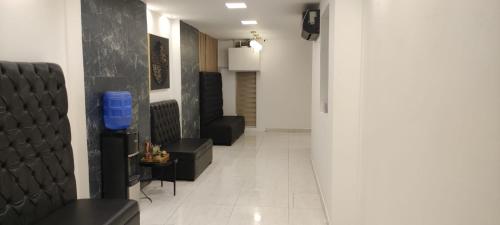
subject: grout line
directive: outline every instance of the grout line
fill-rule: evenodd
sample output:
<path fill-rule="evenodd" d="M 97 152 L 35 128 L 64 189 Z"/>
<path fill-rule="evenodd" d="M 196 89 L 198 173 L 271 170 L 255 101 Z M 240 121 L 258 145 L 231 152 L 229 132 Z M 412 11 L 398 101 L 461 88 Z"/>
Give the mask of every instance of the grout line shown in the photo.
<path fill-rule="evenodd" d="M 280 148 L 282 144 L 286 143 L 287 157 L 287 171 L 288 183 L 287 194 L 288 198 L 287 217 L 287 225 L 292 223 L 291 209 L 294 207 L 294 177 L 292 173 L 293 162 L 292 162 L 295 156 L 292 150 L 292 146 L 295 134 L 288 132 L 284 132 L 284 137 L 280 135 L 278 136 L 278 140 L 282 138 L 282 142 L 279 142 Z M 212 164 L 213 166 L 209 173 L 204 177 L 202 181 L 193 185 L 192 189 L 185 193 L 186 195 L 178 199 L 179 203 L 174 205 L 170 215 L 166 217 L 165 224 L 170 224 L 169 221 L 179 212 L 180 208 L 187 205 L 191 196 L 197 191 L 201 189 L 203 185 L 210 181 L 210 179 L 217 176 L 216 172 L 223 164 L 217 162 Z M 258 155 L 262 153 L 264 144 L 269 141 L 274 143 L 276 138 L 267 136 L 265 132 L 260 135 L 255 135 L 255 148 L 246 148 L 244 144 L 240 153 L 247 153 L 250 151 L 255 151 L 253 159 L 257 161 Z M 233 216 L 235 215 L 237 205 L 239 200 L 248 181 L 246 179 L 244 183 L 239 189 L 236 200 L 232 205 L 225 205 L 226 209 L 230 207 L 230 213 L 225 223 L 219 225 L 229 225 Z M 219 149 L 219 151 L 230 151 L 234 150 L 232 146 L 226 149 Z M 281 208 L 283 207 L 269 206 L 263 206 L 260 208 Z M 210 203 L 206 205 L 222 206 L 219 204 L 213 204 Z M 237 159 L 241 159 L 241 154 L 238 154 Z M 225 157 L 218 157 L 219 160 L 223 159 Z M 227 156 L 224 154 L 220 154 L 220 156 Z M 260 207 L 258 206 L 247 206 L 250 207 Z"/>
<path fill-rule="evenodd" d="M 318 177 L 312 160 L 311 158 L 310 162 L 312 166 L 313 173 L 316 186 L 320 196 L 322 205 L 322 210 L 324 214 L 326 220 L 326 224 L 328 225 L 330 224 L 330 220 L 326 203 L 322 189 L 320 185 Z"/>
<path fill-rule="evenodd" d="M 231 222 L 231 219 L 233 215 L 238 202 L 242 193 L 243 189 L 243 187 L 241 187 L 238 193 L 236 200 L 233 205 L 231 209 L 231 212 L 227 221 L 226 224 L 227 225 Z M 256 154 L 255 156 L 256 158 L 258 153 L 259 153 L 261 146 L 261 145 L 263 142 L 262 141 L 259 143 L 256 143 Z M 241 149 L 244 151 L 248 150 L 244 147 Z M 255 136 L 256 138 L 256 142 L 257 142 L 257 136 Z M 240 154 L 241 156 L 241 153 Z"/>
<path fill-rule="evenodd" d="M 288 224 L 291 224 L 291 206 L 293 206 L 294 202 L 293 184 L 291 172 L 291 159 L 290 155 L 291 153 L 290 148 L 291 150 L 290 137 L 291 133 L 288 133 L 288 208 L 287 212 L 288 216 Z"/>
<path fill-rule="evenodd" d="M 170 215 L 165 222 L 165 224 L 168 224 L 168 221 L 174 217 L 177 212 L 182 206 L 187 205 L 187 201 L 190 196 L 201 187 L 201 185 L 209 181 L 206 179 L 197 184 L 194 184 L 194 186 L 190 192 L 185 196 L 181 199 L 179 201 L 180 203 L 175 206 L 174 209 Z M 218 166 L 218 164 L 211 164 L 215 166 L 214 167 L 207 175 L 209 177 Z M 218 204 L 213 204 L 216 205 Z M 175 196 L 174 197 L 175 199 Z"/>

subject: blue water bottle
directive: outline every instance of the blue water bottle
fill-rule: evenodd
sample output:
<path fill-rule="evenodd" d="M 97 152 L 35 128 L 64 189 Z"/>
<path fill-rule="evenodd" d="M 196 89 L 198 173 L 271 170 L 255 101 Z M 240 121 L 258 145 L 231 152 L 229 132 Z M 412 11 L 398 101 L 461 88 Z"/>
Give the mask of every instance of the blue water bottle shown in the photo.
<path fill-rule="evenodd" d="M 129 91 L 108 91 L 103 94 L 103 115 L 104 123 L 106 128 L 112 130 L 119 130 L 126 129 L 130 126 L 132 119 L 132 97 Z"/>

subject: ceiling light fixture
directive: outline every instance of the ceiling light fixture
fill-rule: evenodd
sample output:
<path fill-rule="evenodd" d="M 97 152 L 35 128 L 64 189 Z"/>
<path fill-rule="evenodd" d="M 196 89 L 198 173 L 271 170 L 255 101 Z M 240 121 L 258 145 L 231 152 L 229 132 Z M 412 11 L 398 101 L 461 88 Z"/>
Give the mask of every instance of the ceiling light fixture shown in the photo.
<path fill-rule="evenodd" d="M 241 2 L 239 3 L 225 3 L 226 7 L 226 8 L 231 9 L 243 9 L 247 8 L 247 5 L 245 3 Z"/>
<path fill-rule="evenodd" d="M 257 222 L 261 222 L 262 218 L 261 214 L 257 212 L 255 212 L 254 215 L 254 221 Z"/>
<path fill-rule="evenodd" d="M 257 51 L 261 51 L 263 47 L 262 44 L 261 44 L 256 40 L 251 40 L 250 43 L 250 47 Z"/>
<path fill-rule="evenodd" d="M 256 20 L 244 20 L 240 22 L 242 23 L 240 24 L 247 25 L 256 25 L 258 24 Z"/>

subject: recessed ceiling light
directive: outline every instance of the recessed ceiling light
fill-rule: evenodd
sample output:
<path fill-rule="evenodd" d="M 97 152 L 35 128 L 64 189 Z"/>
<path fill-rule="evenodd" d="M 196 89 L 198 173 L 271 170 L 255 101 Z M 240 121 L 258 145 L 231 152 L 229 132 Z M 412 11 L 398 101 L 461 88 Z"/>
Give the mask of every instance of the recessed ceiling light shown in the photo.
<path fill-rule="evenodd" d="M 240 24 L 247 25 L 254 25 L 258 24 L 256 20 L 244 20 L 240 22 L 242 23 Z"/>
<path fill-rule="evenodd" d="M 247 8 L 247 5 L 246 4 L 241 2 L 242 3 L 225 3 L 226 7 L 229 9 L 242 9 Z"/>

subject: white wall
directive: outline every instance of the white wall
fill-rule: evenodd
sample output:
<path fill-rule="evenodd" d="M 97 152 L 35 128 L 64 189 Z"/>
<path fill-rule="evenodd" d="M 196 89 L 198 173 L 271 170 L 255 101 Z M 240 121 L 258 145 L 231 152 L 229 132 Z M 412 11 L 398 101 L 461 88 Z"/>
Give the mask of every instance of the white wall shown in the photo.
<path fill-rule="evenodd" d="M 276 129 L 311 129 L 311 66 L 312 43 L 301 40 L 267 40 L 261 53 L 261 71 L 257 73 L 257 130 Z M 227 49 L 233 46 L 233 41 L 219 41 L 219 69 L 223 77 L 224 109 L 224 115 L 236 115 L 236 72 L 227 70 Z"/>
<path fill-rule="evenodd" d="M 332 115 L 331 111 L 332 103 L 331 81 L 333 80 L 331 71 L 329 74 L 328 95 L 327 114 L 322 109 L 321 82 L 321 60 L 326 61 L 321 56 L 321 42 L 330 41 L 329 47 L 333 45 L 333 39 L 325 40 L 319 39 L 313 42 L 312 54 L 312 63 L 311 116 L 311 159 L 317 183 L 321 196 L 326 216 L 329 218 L 331 217 L 329 209 L 333 208 L 331 199 L 332 191 L 332 177 L 331 173 L 332 169 L 332 121 Z M 328 1 L 322 1 L 320 12 L 324 13 L 326 8 L 329 8 Z M 331 8 L 329 17 L 331 21 L 333 21 L 333 8 Z M 331 64 L 330 69 L 334 68 Z M 330 25 L 333 23 L 329 21 Z M 320 35 L 323 37 L 326 35 Z"/>
<path fill-rule="evenodd" d="M 312 127 L 312 160 L 331 224 L 388 225 L 433 225 L 500 224 L 500 142 L 498 138 L 500 134 L 500 65 L 500 2 L 495 0 L 465 1 L 434 1 L 336 0 L 330 7 L 330 40 L 333 45 L 330 51 L 330 96 L 331 114 L 325 115 L 318 112 L 319 96 L 319 42 L 314 44 Z M 331 1 L 323 0 L 322 8 Z"/>
<path fill-rule="evenodd" d="M 228 48 L 233 48 L 233 41 L 222 40 L 218 40 L 218 63 L 219 71 L 221 74 L 223 82 L 223 107 L 224 115 L 237 115 L 236 108 L 236 72 L 228 70 Z"/>
<path fill-rule="evenodd" d="M 320 74 L 320 65 L 321 39 L 313 43 L 312 58 L 312 75 L 311 126 L 311 159 L 315 173 L 316 179 L 321 195 L 325 212 L 329 212 L 328 209 L 332 208 L 331 202 L 332 186 L 331 182 L 332 160 L 332 131 L 331 101 L 329 101 L 328 108 L 329 114 L 325 113 L 321 110 L 322 102 L 321 104 L 320 83 L 321 79 Z M 332 99 L 330 91 L 328 99 Z"/>
<path fill-rule="evenodd" d="M 500 224 L 500 23 L 500 0 L 480 0 L 474 1 L 458 0 L 380 1 L 370 0 L 366 6 L 366 66 L 363 83 L 362 148 L 364 181 L 365 224 L 376 225 L 394 225 L 398 224 L 415 225 L 492 225 Z"/>
<path fill-rule="evenodd" d="M 313 86 L 312 144 L 311 157 L 319 186 L 321 191 L 325 208 L 331 224 L 359 224 L 361 206 L 359 200 L 361 192 L 359 185 L 359 168 L 360 164 L 359 155 L 360 134 L 359 136 L 361 62 L 362 22 L 362 0 L 342 0 L 330 1 L 326 0 L 321 2 L 322 12 L 329 6 L 329 64 L 329 80 L 328 114 L 320 113 L 320 56 L 321 40 L 315 43 L 313 56 L 316 61 L 313 70 L 314 81 Z"/>
<path fill-rule="evenodd" d="M 69 110 L 68 115 L 71 124 L 72 144 L 74 154 L 75 172 L 78 198 L 89 198 L 88 158 L 86 134 L 85 103 L 81 24 L 80 0 L 2 0 L 0 4 L 0 26 L 4 32 L 0 36 L 0 60 L 32 62 L 51 62 L 59 64 L 64 71 L 68 95 Z"/>
<path fill-rule="evenodd" d="M 176 99 L 180 107 L 181 103 L 181 64 L 180 41 L 180 21 L 177 19 L 168 18 L 160 13 L 148 9 L 147 13 L 148 33 L 149 33 L 169 39 L 169 51 L 170 83 L 170 88 L 166 89 L 156 90 L 151 91 L 150 96 L 150 102 L 156 102 L 171 99 Z"/>
<path fill-rule="evenodd" d="M 312 43 L 304 40 L 267 40 L 264 44 L 261 54 L 261 70 L 260 72 L 262 88 L 262 116 L 261 120 L 263 128 L 268 129 L 311 129 L 311 91 Z"/>

